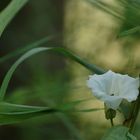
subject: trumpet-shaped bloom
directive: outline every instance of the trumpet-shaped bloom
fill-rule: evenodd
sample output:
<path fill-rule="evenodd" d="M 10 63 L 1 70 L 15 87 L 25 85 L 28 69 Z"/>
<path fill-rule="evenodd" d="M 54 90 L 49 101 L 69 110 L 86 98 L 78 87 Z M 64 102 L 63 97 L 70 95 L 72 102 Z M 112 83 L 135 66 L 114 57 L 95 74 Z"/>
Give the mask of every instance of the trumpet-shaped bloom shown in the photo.
<path fill-rule="evenodd" d="M 129 102 L 131 102 L 137 99 L 139 92 L 138 87 L 139 89 L 139 78 L 133 78 L 127 75 L 123 75 L 118 73 L 115 73 L 110 70 L 111 71 L 106 72 L 105 74 L 99 75 L 96 74 L 89 76 L 89 80 L 87 80 L 87 85 L 92 91 L 95 97 L 96 97 L 104 102 L 108 108 L 111 108 L 115 110 L 118 108 L 121 103 L 123 99 L 125 99 Z"/>

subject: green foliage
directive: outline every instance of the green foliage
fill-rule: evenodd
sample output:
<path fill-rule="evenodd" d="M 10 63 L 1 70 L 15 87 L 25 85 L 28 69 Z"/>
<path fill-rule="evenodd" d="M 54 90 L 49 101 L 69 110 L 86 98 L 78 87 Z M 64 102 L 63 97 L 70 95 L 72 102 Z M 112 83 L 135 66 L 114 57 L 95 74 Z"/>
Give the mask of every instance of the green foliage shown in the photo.
<path fill-rule="evenodd" d="M 38 52 L 48 51 L 57 52 L 66 56 L 79 63 L 88 69 L 89 69 L 95 72 L 96 73 L 102 73 L 103 71 L 97 67 L 93 65 L 88 64 L 87 62 L 82 60 L 81 58 L 67 50 L 62 48 L 50 48 L 40 47 L 32 49 L 20 57 L 12 66 L 7 73 L 3 81 L 0 91 L 0 99 L 2 103 L 3 107 L 4 105 L 5 114 L 1 112 L 2 114 L 7 115 L 2 117 L 7 119 L 6 120 L 5 119 L 1 119 L 1 123 L 6 123 L 6 121 L 7 120 L 7 124 L 9 123 L 18 121 L 20 118 L 23 119 L 25 119 L 32 116 L 37 116 L 33 114 L 39 112 L 40 112 L 40 108 L 36 111 L 35 112 L 32 110 L 32 107 L 28 106 L 29 108 L 24 108 L 24 106 L 20 105 L 16 105 L 17 109 L 13 104 L 3 104 L 3 100 L 9 83 L 11 79 L 14 72 L 21 63 L 28 58 L 35 54 L 40 53 Z M 86 112 L 97 111 L 101 109 L 89 109 L 87 110 L 80 110 L 78 111 Z M 67 109 L 62 108 L 64 109 L 61 108 L 61 110 L 69 110 L 69 107 L 74 107 L 71 105 L 65 105 L 65 108 Z M 10 117 L 12 116 L 8 117 L 8 115 L 15 115 L 14 116 L 12 120 L 10 119 L 8 122 L 8 118 L 12 118 Z M 25 117 L 22 118 L 21 115 L 19 118 L 17 115 L 21 114 Z M 49 109 L 49 112 L 51 112 L 55 111 L 53 109 L 50 111 Z M 7 112 L 10 110 L 8 109 L 12 110 L 12 112 Z M 45 112 L 43 109 L 43 113 L 45 113 L 46 113 L 46 109 Z M 13 110 L 15 109 L 15 113 Z M 21 112 L 19 111 L 20 109 L 21 111 Z M 31 113 L 33 111 L 34 113 Z M 34 108 L 36 109 L 36 107 Z M 27 111 L 25 110 L 27 109 Z M 27 112 L 27 116 L 26 115 Z M 75 103 L 74 104 L 75 106 Z M 37 108 L 38 109 L 38 106 Z"/>
<path fill-rule="evenodd" d="M 124 31 L 123 32 L 119 34 L 119 37 L 127 36 L 135 34 L 140 32 L 140 27 L 138 26 L 133 28 L 132 28 L 128 30 Z"/>
<path fill-rule="evenodd" d="M 62 104 L 57 108 L 62 111 L 66 111 L 67 113 L 67 111 L 76 112 L 91 112 L 104 110 L 104 108 L 96 108 L 84 109 L 80 109 L 76 107 L 76 105 L 80 105 L 79 104 L 90 100 L 88 99 L 82 99 L 84 100 L 79 100 L 68 103 Z"/>
<path fill-rule="evenodd" d="M 39 116 L 48 114 L 52 113 L 61 112 L 65 113 L 63 112 L 90 112 L 102 110 L 103 109 L 98 108 L 90 109 L 78 110 L 80 109 L 74 109 L 75 106 L 73 106 L 79 102 L 76 101 L 75 103 L 63 104 L 63 107 L 61 104 L 61 107 L 52 108 L 40 106 L 29 106 L 25 105 L 13 104 L 5 102 L 0 102 L 0 125 L 11 124 L 20 122 L 30 118 Z M 64 107 L 66 106 L 70 106 L 68 108 Z"/>
<path fill-rule="evenodd" d="M 133 103 L 130 103 L 125 100 L 124 99 L 120 106 L 119 111 L 123 113 L 125 119 L 130 119 L 130 115 L 132 115 L 133 104 L 132 106 Z"/>
<path fill-rule="evenodd" d="M 109 129 L 101 140 L 137 140 L 136 137 L 135 137 L 131 134 L 129 133 L 129 129 L 127 127 L 121 126 L 117 126 L 113 127 Z"/>
<path fill-rule="evenodd" d="M 2 57 L 0 57 L 0 63 L 2 63 L 8 60 L 21 54 L 26 52 L 27 51 L 31 49 L 39 46 L 49 41 L 54 37 L 51 36 L 47 36 L 43 38 L 32 43 L 21 48 L 17 49 Z"/>
<path fill-rule="evenodd" d="M 32 117 L 39 116 L 45 114 L 52 113 L 56 112 L 56 110 L 45 107 L 41 107 L 33 106 L 22 105 L 12 104 L 4 102 L 0 102 L 0 124 L 2 125 L 15 123 L 20 122 L 24 120 Z"/>
<path fill-rule="evenodd" d="M 98 74 L 104 73 L 104 71 L 96 66 L 94 65 L 92 65 L 83 60 L 79 57 L 76 55 L 75 55 L 69 51 L 65 50 L 67 49 L 61 48 L 52 48 L 38 47 L 40 48 L 36 48 L 31 50 L 26 53 L 15 62 L 9 70 L 6 75 L 3 81 L 0 91 L 0 100 L 2 101 L 5 95 L 9 82 L 14 72 L 19 65 L 25 60 L 29 57 L 40 52 L 47 51 L 57 52 L 72 59 L 73 60 L 79 63 L 88 69 Z"/>
<path fill-rule="evenodd" d="M 121 20 L 124 18 L 120 12 L 117 8 L 111 5 L 110 5 L 107 3 L 100 0 L 87 0 L 87 3 L 88 1 L 91 5 L 95 6 L 100 9 L 104 12 L 109 14 L 116 18 L 120 19 Z"/>
<path fill-rule="evenodd" d="M 117 19 L 119 19 L 122 23 L 120 27 L 120 34 L 119 32 L 118 37 L 130 36 L 130 35 L 134 37 L 139 37 L 140 31 L 140 26 L 139 28 L 140 20 L 140 15 L 139 13 L 140 5 L 139 1 L 135 0 L 134 1 L 130 0 L 114 0 L 114 2 L 120 6 L 122 9 L 123 7 L 123 11 L 119 10 L 119 8 L 112 5 L 108 3 L 104 2 L 101 0 L 87 0 L 91 5 L 95 6 L 104 12 L 112 16 Z"/>
<path fill-rule="evenodd" d="M 94 72 L 99 74 L 104 73 L 104 71 L 96 66 L 94 65 L 89 64 L 76 55 L 75 55 L 69 51 L 62 48 L 49 48 L 41 47 L 30 50 L 29 49 L 36 47 L 42 44 L 50 39 L 52 37 L 46 37 L 42 39 L 24 47 L 20 49 L 14 51 L 5 56 L 0 58 L 0 63 L 4 62 L 9 59 L 23 53 L 25 53 L 25 54 L 18 59 L 12 66 L 7 73 L 2 83 L 0 90 L 0 124 L 10 124 L 19 122 L 29 118 L 33 117 L 50 113 L 53 113 L 59 111 L 69 111 L 88 112 L 101 110 L 103 109 L 90 109 L 78 110 L 74 109 L 74 106 L 78 103 L 83 101 L 78 101 L 68 104 L 63 105 L 56 109 L 53 109 L 46 107 L 31 106 L 14 104 L 8 103 L 3 101 L 4 99 L 7 88 L 10 81 L 14 72 L 21 63 L 28 58 L 35 54 L 40 53 L 38 52 L 48 51 L 57 52 L 65 56 L 70 58 L 75 61 L 79 63 L 88 69 Z M 5 28 L 12 19 L 21 8 L 25 5 L 28 0 L 12 0 L 8 6 L 1 12 L 0 17 L 0 37 L 3 32 Z M 27 53 L 24 52 L 28 51 Z"/>
<path fill-rule="evenodd" d="M 37 46 L 41 45 L 51 39 L 51 37 L 46 37 L 42 39 L 24 47 L 16 50 L 3 57 L 0 58 L 0 63 L 4 62 L 9 59 L 24 53 L 11 67 L 7 73 L 2 83 L 0 90 L 0 125 L 11 124 L 23 121 L 30 118 L 42 115 L 59 112 L 67 113 L 68 112 L 91 112 L 95 111 L 104 110 L 104 108 L 76 109 L 76 105 L 86 100 L 80 100 L 72 102 L 65 104 L 60 104 L 59 106 L 52 108 L 53 107 L 39 106 L 32 106 L 16 104 L 12 104 L 4 101 L 4 98 L 10 81 L 12 77 L 14 72 L 22 62 L 32 56 L 41 52 L 47 51 L 48 52 L 55 52 L 67 57 L 80 64 L 87 69 L 97 74 L 102 74 L 106 71 L 101 68 L 93 64 L 90 64 L 76 55 L 70 51 L 66 49 L 58 47 L 53 48 L 53 47 L 46 48 L 44 47 L 39 47 Z M 115 7 L 111 5 L 101 1 L 91 0 L 87 0 L 93 5 L 94 5 L 99 8 L 103 11 L 122 21 L 123 21 L 123 23 L 120 32 L 119 37 L 132 35 L 139 34 L 139 23 L 140 22 L 135 19 L 139 19 L 139 15 L 138 10 L 140 8 L 140 4 L 136 5 L 136 2 L 129 4 L 130 0 L 120 0 L 119 3 L 124 6 L 125 10 L 126 10 L 125 13 L 127 18 L 124 18 L 124 15 Z M 4 30 L 9 23 L 14 17 L 17 13 L 28 1 L 29 0 L 12 0 L 8 6 L 0 13 L 0 36 L 1 36 Z M 121 126 L 115 126 L 108 130 L 108 131 L 101 140 L 137 140 L 131 133 L 130 135 L 130 131 L 127 127 Z M 106 118 L 112 120 L 116 115 L 116 111 L 112 110 L 108 109 L 110 110 L 105 110 Z M 125 119 L 129 119 L 128 115 L 130 115 L 130 109 L 125 107 L 127 106 L 122 106 L 121 110 L 123 113 L 125 117 Z M 67 121 L 67 118 L 63 117 L 62 118 L 63 120 L 71 130 L 75 133 L 77 133 L 77 129 Z M 134 111 L 135 116 L 137 117 L 139 107 L 139 103 Z M 78 139 L 82 139 L 81 138 L 80 136 L 76 134 Z M 136 118 L 134 118 L 133 125 L 135 122 Z M 39 48 L 34 48 L 37 47 Z"/>
<path fill-rule="evenodd" d="M 8 6 L 0 13 L 0 37 L 3 32 L 5 28 L 14 17 L 17 13 L 28 1 L 29 0 L 12 0 Z"/>

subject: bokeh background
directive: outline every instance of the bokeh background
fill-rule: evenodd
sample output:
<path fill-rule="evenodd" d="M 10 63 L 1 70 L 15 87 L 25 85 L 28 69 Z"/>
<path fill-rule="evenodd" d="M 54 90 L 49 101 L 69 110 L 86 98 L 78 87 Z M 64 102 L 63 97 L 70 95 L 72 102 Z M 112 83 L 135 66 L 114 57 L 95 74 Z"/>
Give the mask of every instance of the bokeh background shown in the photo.
<path fill-rule="evenodd" d="M 30 0 L 16 16 L 5 30 L 0 41 L 0 58 L 16 50 L 21 49 L 26 45 L 48 36 L 49 40 L 42 46 L 51 47 L 58 47 L 62 46 L 71 50 L 91 63 L 95 64 L 107 70 L 110 69 L 117 72 L 126 73 L 134 77 L 138 76 L 140 69 L 140 42 L 139 40 L 140 34 L 139 30 L 134 32 L 130 35 L 124 36 L 123 32 L 132 28 L 139 26 L 140 22 L 140 2 L 133 0 L 102 0 L 98 1 L 94 0 L 42 0 L 38 1 Z M 95 99 L 86 85 L 86 81 L 90 72 L 78 64 L 56 54 L 51 54 L 41 53 L 29 59 L 18 68 L 9 86 L 6 100 L 12 103 L 26 104 L 31 105 L 40 105 L 52 107 L 65 103 L 78 100 L 87 99 L 87 101 L 80 104 L 79 108 L 85 109 L 92 108 L 98 108 L 103 107 L 103 103 Z M 18 124 L 2 126 L 0 126 L 0 138 L 3 140 L 55 140 L 98 140 L 110 126 L 109 122 L 105 119 L 103 110 L 96 112 L 88 112 L 84 113 L 74 112 L 64 114 L 60 113 L 51 114 L 31 119 Z M 4 76 L 10 67 L 19 56 L 8 59 L 8 60 L 0 64 L 0 81 L 2 82 Z M 11 0 L 0 0 L 0 10 L 4 9 Z M 139 119 L 135 128 L 136 135 L 140 138 L 138 131 L 140 127 Z M 119 124 L 120 117 L 114 122 Z"/>

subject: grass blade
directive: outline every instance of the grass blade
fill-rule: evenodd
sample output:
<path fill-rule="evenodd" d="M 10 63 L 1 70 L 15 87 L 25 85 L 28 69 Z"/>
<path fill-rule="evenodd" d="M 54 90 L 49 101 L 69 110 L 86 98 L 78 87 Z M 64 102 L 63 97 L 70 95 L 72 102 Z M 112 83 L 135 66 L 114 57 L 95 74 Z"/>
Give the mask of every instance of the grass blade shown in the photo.
<path fill-rule="evenodd" d="M 8 54 L 0 58 L 0 63 L 6 62 L 5 61 L 10 59 L 11 58 L 15 57 L 23 53 L 24 53 L 29 50 L 38 46 L 42 45 L 47 42 L 51 40 L 53 37 L 54 36 L 47 36 L 39 40 L 37 40 L 37 41 L 30 44 L 26 46 L 19 49 L 14 50 L 16 51 L 11 52 Z"/>
<path fill-rule="evenodd" d="M 38 116 L 57 112 L 57 110 L 46 107 L 31 106 L 23 105 L 12 104 L 4 102 L 0 102 L 0 125 L 10 124 L 17 123 L 30 118 Z"/>
<path fill-rule="evenodd" d="M 109 5 L 104 3 L 104 2 L 97 0 L 86 0 L 86 1 L 100 9 L 105 12 L 111 15 L 116 18 L 120 19 L 121 20 L 125 19 L 124 18 L 119 12 L 115 10 L 116 9 L 112 7 L 112 9 L 110 5 L 109 7 Z"/>
<path fill-rule="evenodd" d="M 4 125 L 9 124 L 17 123 L 31 118 L 44 115 L 49 114 L 60 112 L 64 113 L 65 112 L 69 111 L 70 112 L 85 112 L 98 111 L 103 109 L 95 109 L 97 108 L 93 109 L 81 110 L 76 109 L 78 110 L 73 110 L 73 108 L 66 110 L 60 109 L 59 108 L 57 109 L 45 107 L 35 106 L 31 106 L 23 105 L 13 104 L 5 102 L 0 102 L 0 125 Z"/>
<path fill-rule="evenodd" d="M 12 0 L 8 6 L 0 13 L 0 36 L 1 36 L 3 32 L 6 27 L 16 14 L 26 3 L 27 2 L 29 1 L 27 0 Z"/>
<path fill-rule="evenodd" d="M 138 26 L 133 28 L 132 28 L 126 31 L 124 31 L 121 33 L 120 33 L 118 37 L 120 37 L 129 36 L 140 32 L 140 26 Z"/>
<path fill-rule="evenodd" d="M 45 51 L 50 52 L 50 51 L 55 52 L 57 52 L 64 55 L 65 56 L 77 62 L 82 65 L 86 68 L 93 72 L 97 73 L 98 74 L 103 74 L 105 71 L 95 65 L 92 65 L 83 60 L 78 56 L 67 50 L 63 48 L 53 47 L 55 48 L 38 47 L 40 48 L 35 48 L 29 51 L 20 57 L 11 67 L 7 73 L 2 83 L 0 91 L 0 101 L 2 101 L 5 95 L 8 85 L 13 74 L 17 67 L 25 60 L 33 55 L 38 53 L 41 52 Z"/>

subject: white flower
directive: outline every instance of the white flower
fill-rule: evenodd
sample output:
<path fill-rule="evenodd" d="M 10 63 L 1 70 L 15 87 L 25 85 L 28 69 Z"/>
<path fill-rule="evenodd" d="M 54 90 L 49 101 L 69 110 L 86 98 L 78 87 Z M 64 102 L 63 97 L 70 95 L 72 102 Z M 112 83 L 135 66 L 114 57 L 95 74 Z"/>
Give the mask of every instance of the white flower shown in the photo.
<path fill-rule="evenodd" d="M 137 99 L 138 93 L 139 95 L 139 89 L 138 91 L 139 85 L 139 78 L 133 78 L 127 75 L 122 75 L 118 73 L 115 73 L 111 71 L 109 71 L 104 74 L 100 75 L 95 74 L 91 76 L 89 76 L 89 80 L 87 80 L 87 84 L 90 89 L 91 87 L 93 94 L 94 92 L 94 96 L 103 101 L 105 101 L 104 102 L 108 108 L 111 108 L 115 110 L 118 108 L 123 99 L 125 99 L 129 102 L 131 102 Z"/>

